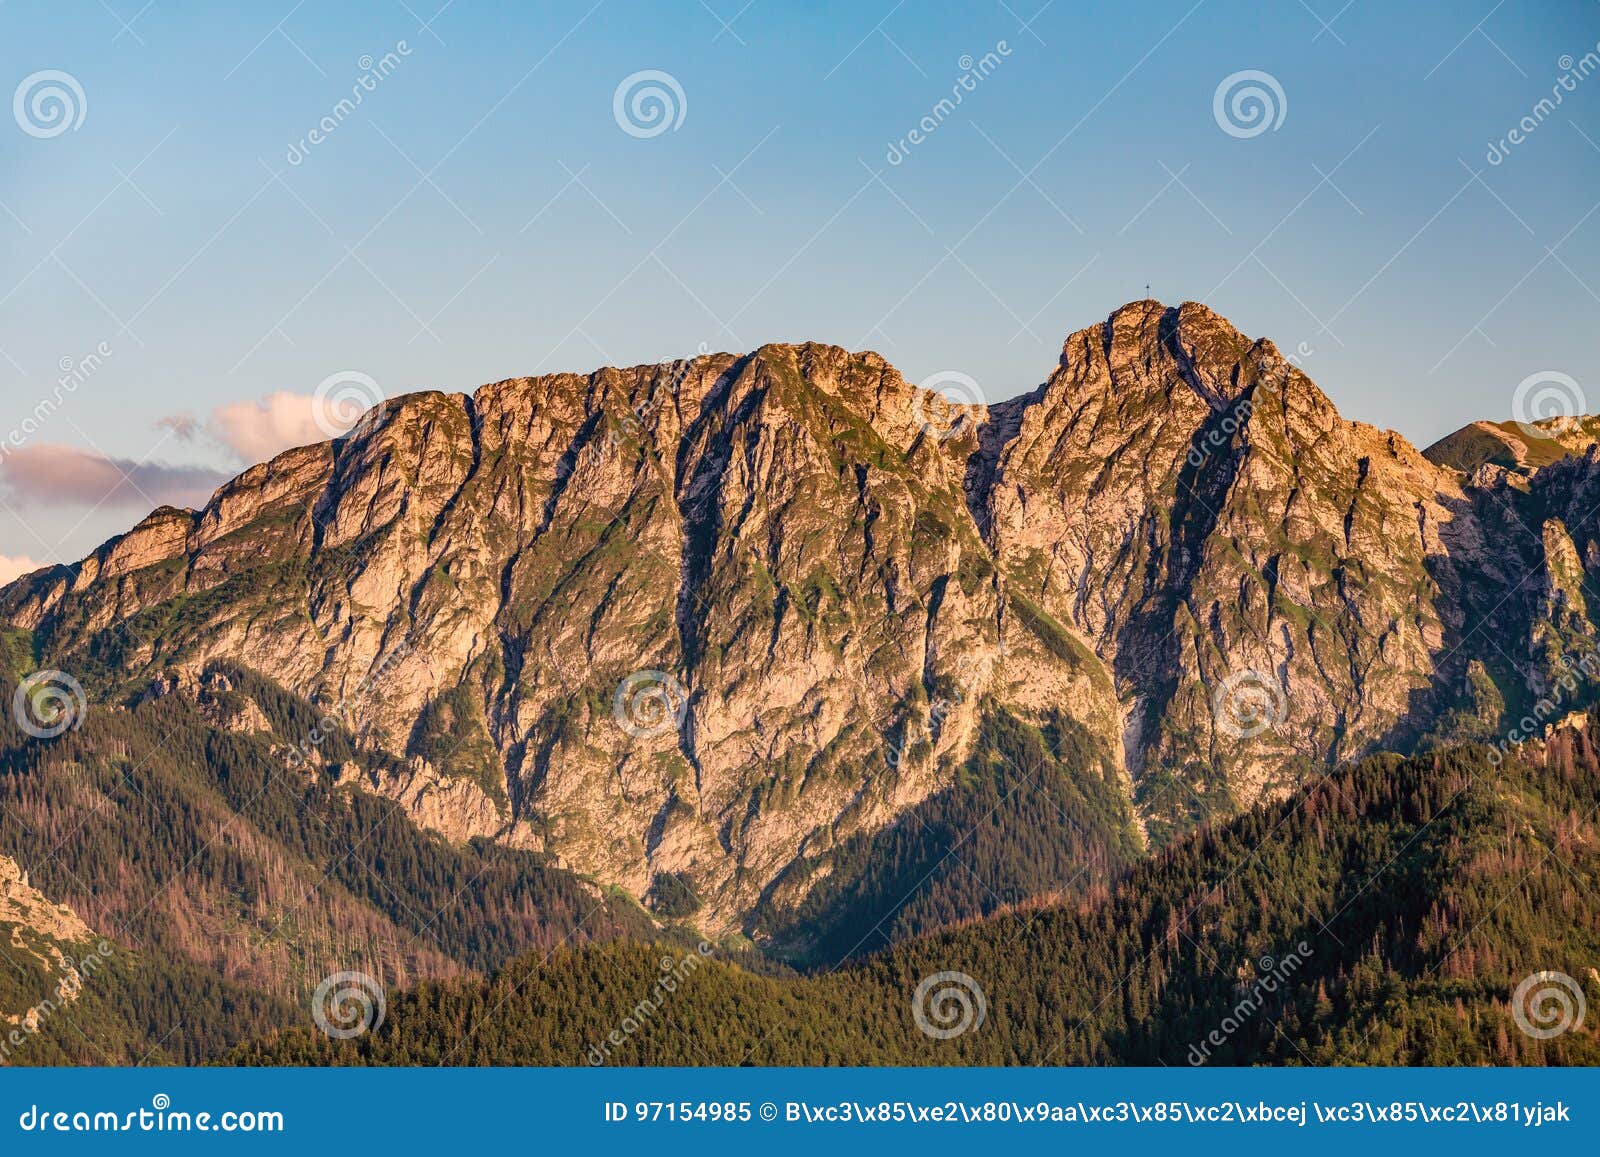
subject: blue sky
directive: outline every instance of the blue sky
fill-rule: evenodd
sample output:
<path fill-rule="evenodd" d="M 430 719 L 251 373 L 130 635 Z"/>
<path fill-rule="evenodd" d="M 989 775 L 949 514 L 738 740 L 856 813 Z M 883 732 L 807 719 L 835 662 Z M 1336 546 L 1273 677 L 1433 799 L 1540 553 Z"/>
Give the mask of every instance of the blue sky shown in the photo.
<path fill-rule="evenodd" d="M 1600 43 L 1600 6 L 1592 2 L 1165 2 L 778 3 L 774 0 L 512 5 L 473 0 L 206 7 L 165 1 L 9 2 L 0 7 L 0 97 L 44 69 L 71 76 L 74 129 L 27 108 L 0 122 L 0 435 L 22 428 L 0 468 L 0 558 L 73 560 L 159 502 L 184 498 L 304 431 L 306 400 L 329 375 L 359 371 L 387 396 L 426 386 L 463 390 L 498 378 L 812 339 L 881 351 L 911 380 L 958 369 L 995 401 L 1032 387 L 1051 370 L 1064 336 L 1138 296 L 1204 300 L 1247 332 L 1291 349 L 1347 416 L 1395 428 L 1422 445 L 1474 418 L 1510 416 L 1515 387 L 1532 373 L 1563 372 L 1600 402 L 1594 336 L 1600 325 L 1600 74 L 1578 80 L 1492 165 L 1486 155 Z M 646 69 L 676 81 L 674 128 L 626 132 L 613 113 L 619 84 Z M 1275 128 L 1220 123 L 1213 100 L 1224 79 L 1246 69 L 1271 75 Z M 94 355 L 93 371 L 42 420 L 28 421 L 62 371 Z M 337 108 L 388 53 L 393 60 L 353 109 Z M 936 127 L 890 162 L 890 150 L 927 116 Z M 300 148 L 324 117 L 334 125 L 320 142 Z M 967 75 L 959 107 L 937 109 Z"/>

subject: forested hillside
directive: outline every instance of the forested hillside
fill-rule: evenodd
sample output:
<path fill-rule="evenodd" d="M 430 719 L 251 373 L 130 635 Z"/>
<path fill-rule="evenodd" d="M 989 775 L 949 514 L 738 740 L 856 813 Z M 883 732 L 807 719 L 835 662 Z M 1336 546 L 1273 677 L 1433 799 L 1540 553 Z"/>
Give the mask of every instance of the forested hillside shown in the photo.
<path fill-rule="evenodd" d="M 486 981 L 428 983 L 394 1001 L 380 1030 L 346 1042 L 300 1028 L 235 1050 L 228 1059 L 251 1064 L 1181 1064 L 1600 1064 L 1595 1016 L 1576 1024 L 1573 1000 L 1600 1001 L 1600 833 L 1600 755 L 1584 726 L 1567 726 L 1499 761 L 1479 746 L 1412 758 L 1374 757 L 1224 825 L 1204 830 L 1145 861 L 1115 888 L 1060 907 L 1029 906 L 900 946 L 884 955 L 804 979 L 763 977 L 714 959 L 685 968 L 685 949 L 624 943 L 530 955 Z M 1513 1009 L 1512 996 L 1528 976 L 1557 971 L 1575 979 L 1564 1030 L 1542 1039 L 1519 1028 L 1519 1014 L 1538 1028 L 1561 1010 L 1549 1003 Z M 919 1031 L 913 998 L 920 982 L 942 971 L 966 974 L 968 1001 L 920 1010 L 967 1028 L 945 1040 Z"/>
<path fill-rule="evenodd" d="M 961 923 L 1023 901 L 1076 898 L 1121 877 L 1144 849 L 1120 790 L 1116 768 L 1099 742 L 1069 717 L 1056 712 L 1039 728 L 999 708 L 983 715 L 973 753 L 962 765 L 953 785 L 913 808 L 886 830 L 854 837 L 812 861 L 797 862 L 788 875 L 800 876 L 826 868 L 822 881 L 792 910 L 771 903 L 759 909 L 751 925 L 768 952 L 814 967 L 830 967 L 948 925 Z M 784 878 L 772 890 L 782 896 L 790 880 Z"/>
<path fill-rule="evenodd" d="M 144 699 L 130 708 L 100 707 L 86 713 L 80 727 L 43 741 L 20 731 L 11 711 L 0 712 L 0 853 L 27 867 L 36 888 L 71 909 L 117 949 L 105 971 L 33 1041 L 24 1056 L 31 1062 L 131 1063 L 143 1058 L 195 1061 L 213 1057 L 243 1036 L 301 1019 L 310 992 L 331 971 L 359 968 L 392 987 L 496 967 L 524 952 L 621 935 L 658 936 L 657 926 L 635 903 L 548 865 L 548 857 L 478 841 L 460 845 L 418 828 L 393 802 L 337 783 L 331 774 L 286 767 L 280 735 L 308 735 L 317 719 L 309 707 L 245 670 L 230 668 L 205 696 L 207 718 L 193 700 L 176 694 Z M 15 959 L 0 978 L 0 1012 L 30 1008 L 51 981 Z M 355 754 L 349 736 L 331 730 L 321 748 L 334 761 Z M 9 704 L 17 685 L 0 679 L 0 697 Z"/>
<path fill-rule="evenodd" d="M 1593 1025 L 1548 1038 L 1521 1032 L 1507 1002 L 1530 975 L 1562 973 L 1574 1006 L 1598 961 L 1594 746 L 1576 724 L 1539 740 L 1546 720 L 1592 706 L 1600 680 L 1600 453 L 1589 424 L 1474 428 L 1421 454 L 1400 435 L 1344 419 L 1295 361 L 1199 304 L 1140 300 L 1071 335 L 1038 388 L 994 405 L 956 403 L 904 380 L 880 355 L 809 343 L 389 398 L 345 434 L 247 468 L 195 511 L 163 506 L 77 563 L 39 568 L 0 588 L 0 847 L 16 886 L 4 912 L 67 910 L 57 934 L 1 917 L 0 1015 L 30 1028 L 22 1059 L 581 1062 L 593 1046 L 617 1063 L 818 1061 L 1182 1063 L 1197 1046 L 1209 1062 L 1564 1061 L 1594 1056 Z M 349 974 L 389 1002 L 382 1027 L 345 1044 L 320 1036 L 308 1012 L 315 992 Z M 947 1039 L 916 1031 L 911 998 L 925 978 L 957 972 L 975 1026 Z M 89 932 L 114 947 L 105 971 L 46 1018 L 36 1012 Z M 661 956 L 693 962 L 640 1026 L 617 1028 L 661 983 Z M 1477 742 L 1536 737 L 1503 760 Z"/>

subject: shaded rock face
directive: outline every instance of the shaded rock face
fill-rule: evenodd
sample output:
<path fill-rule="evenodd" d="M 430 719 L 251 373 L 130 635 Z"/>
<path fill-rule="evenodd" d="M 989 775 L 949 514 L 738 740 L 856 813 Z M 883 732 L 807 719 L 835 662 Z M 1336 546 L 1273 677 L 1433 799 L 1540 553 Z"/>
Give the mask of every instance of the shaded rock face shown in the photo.
<path fill-rule="evenodd" d="M 452 839 L 483 835 L 555 853 L 563 864 L 644 896 L 663 873 L 691 881 L 708 923 L 733 929 L 789 864 L 884 824 L 951 783 L 987 703 L 1029 718 L 1064 711 L 1097 738 L 1125 776 L 1129 804 L 1156 839 L 1369 750 L 1495 726 L 1550 683 L 1552 665 L 1593 636 L 1584 586 L 1600 559 L 1596 453 L 1511 472 L 1429 461 L 1398 435 L 1342 419 L 1327 398 L 1268 341 L 1250 341 L 1205 307 L 1139 301 L 1067 339 L 1056 371 L 1031 394 L 991 406 L 953 408 L 909 385 L 877 355 L 806 344 L 622 370 L 498 382 L 469 395 L 421 392 L 388 402 L 342 440 L 289 451 L 227 483 L 201 512 L 161 509 L 75 567 L 28 575 L 0 593 L 0 613 L 58 667 L 82 672 L 94 695 L 131 695 L 155 678 L 227 657 L 308 698 L 366 743 L 405 758 L 405 774 L 337 768 L 341 780 L 385 794 Z"/>
<path fill-rule="evenodd" d="M 1013 585 L 1083 633 L 1112 672 L 1128 716 L 1125 752 L 1148 817 L 1168 825 L 1244 804 L 1310 767 L 1358 755 L 1405 726 L 1439 683 L 1448 637 L 1463 624 L 1452 599 L 1462 565 L 1475 568 L 1484 550 L 1458 483 L 1396 435 L 1342 420 L 1328 399 L 1268 341 L 1250 342 L 1201 305 L 1170 309 L 1142 301 L 1068 340 L 1059 369 L 1028 402 L 1018 435 L 1002 449 L 989 501 L 993 545 Z"/>

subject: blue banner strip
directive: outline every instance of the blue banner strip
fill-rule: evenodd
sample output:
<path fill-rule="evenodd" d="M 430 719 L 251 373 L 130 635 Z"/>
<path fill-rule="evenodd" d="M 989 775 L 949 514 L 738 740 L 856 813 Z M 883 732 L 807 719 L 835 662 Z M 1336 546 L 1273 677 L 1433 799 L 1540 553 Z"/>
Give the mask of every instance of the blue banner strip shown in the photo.
<path fill-rule="evenodd" d="M 1111 1144 L 1117 1153 L 1237 1153 L 1247 1143 L 1290 1144 L 1299 1155 L 1414 1151 L 1418 1145 L 1450 1145 L 1453 1153 L 1502 1152 L 1506 1145 L 1593 1153 L 1600 1150 L 1600 1070 L 1182 1069 L 1084 1069 L 387 1069 L 164 1069 L 0 1070 L 0 1154 L 89 1146 L 137 1152 L 236 1146 L 304 1155 L 369 1150 L 417 1153 L 485 1142 L 532 1153 L 569 1145 L 621 1146 L 644 1153 L 707 1153 L 707 1146 L 759 1146 L 761 1155 L 871 1152 L 915 1144 L 917 1153 L 969 1151 L 974 1142 L 1050 1153 Z"/>

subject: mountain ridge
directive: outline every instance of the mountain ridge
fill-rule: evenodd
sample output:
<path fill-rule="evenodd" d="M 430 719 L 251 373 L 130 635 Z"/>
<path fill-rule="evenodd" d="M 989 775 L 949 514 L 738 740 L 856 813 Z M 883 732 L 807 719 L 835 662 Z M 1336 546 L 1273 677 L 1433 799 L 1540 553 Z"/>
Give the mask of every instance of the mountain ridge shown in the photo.
<path fill-rule="evenodd" d="M 1568 653 L 1594 647 L 1584 587 L 1600 563 L 1596 456 L 1559 458 L 1529 471 L 1464 473 L 1388 431 L 1348 420 L 1269 339 L 1247 339 L 1207 306 L 1137 301 L 1067 338 L 1055 370 L 1033 391 L 994 405 L 953 405 L 906 382 L 881 355 L 808 342 L 623 369 L 501 380 L 464 395 L 429 390 L 386 401 L 342 439 L 287 451 L 227 482 L 199 512 L 159 509 L 74 568 L 31 574 L 0 590 L 0 618 L 27 634 L 41 662 L 84 674 L 98 701 L 192 691 L 208 661 L 239 661 L 320 707 L 339 706 L 364 747 L 399 759 L 331 768 L 342 780 L 396 800 L 423 826 L 543 853 L 645 900 L 661 879 L 683 879 L 709 928 L 729 932 L 775 902 L 796 904 L 832 870 L 833 848 L 884 829 L 956 783 L 991 706 L 1036 723 L 1065 712 L 1112 769 L 1131 820 L 1155 842 L 1288 789 L 1305 774 L 1378 749 L 1485 736 L 1554 684 Z"/>

